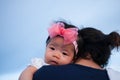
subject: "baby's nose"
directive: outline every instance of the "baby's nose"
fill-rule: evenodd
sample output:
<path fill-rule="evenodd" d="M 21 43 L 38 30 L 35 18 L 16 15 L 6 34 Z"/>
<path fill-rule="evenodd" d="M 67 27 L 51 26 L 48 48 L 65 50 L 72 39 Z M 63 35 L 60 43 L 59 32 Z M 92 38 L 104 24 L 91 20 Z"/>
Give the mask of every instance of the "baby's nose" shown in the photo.
<path fill-rule="evenodd" d="M 58 51 L 57 51 L 53 54 L 53 58 L 54 57 L 58 59 L 60 59 L 61 55 L 62 54 Z"/>

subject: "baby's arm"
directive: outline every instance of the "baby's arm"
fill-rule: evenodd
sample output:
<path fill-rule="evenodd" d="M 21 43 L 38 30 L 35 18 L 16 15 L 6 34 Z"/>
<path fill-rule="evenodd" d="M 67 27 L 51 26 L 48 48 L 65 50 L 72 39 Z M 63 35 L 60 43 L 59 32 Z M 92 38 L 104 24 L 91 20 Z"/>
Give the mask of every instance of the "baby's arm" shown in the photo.
<path fill-rule="evenodd" d="M 37 68 L 33 66 L 29 65 L 21 74 L 19 78 L 19 80 L 32 80 L 33 76 L 33 75 L 37 70 Z"/>
<path fill-rule="evenodd" d="M 31 60 L 31 64 L 22 72 L 19 78 L 19 80 L 32 80 L 33 76 L 33 75 L 37 70 L 38 69 L 42 66 L 44 65 L 44 61 L 40 58 L 35 58 Z"/>

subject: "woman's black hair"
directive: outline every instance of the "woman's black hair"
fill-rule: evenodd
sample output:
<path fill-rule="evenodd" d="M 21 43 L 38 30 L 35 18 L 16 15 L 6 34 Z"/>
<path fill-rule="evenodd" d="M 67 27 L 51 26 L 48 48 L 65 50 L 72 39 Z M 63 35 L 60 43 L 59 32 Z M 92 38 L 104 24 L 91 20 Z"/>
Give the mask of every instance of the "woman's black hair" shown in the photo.
<path fill-rule="evenodd" d="M 115 32 L 111 32 L 110 34 L 105 34 L 99 30 L 98 30 L 94 28 L 87 27 L 87 28 L 80 29 L 78 32 L 78 35 L 80 39 L 79 38 L 78 45 L 78 50 L 79 48 L 77 56 L 76 60 L 77 59 L 83 58 L 86 59 L 92 59 L 94 62 L 102 67 L 106 66 L 108 63 L 109 57 L 110 59 L 111 51 L 112 49 L 116 48 L 118 49 L 120 45 L 120 37 L 119 33 Z"/>

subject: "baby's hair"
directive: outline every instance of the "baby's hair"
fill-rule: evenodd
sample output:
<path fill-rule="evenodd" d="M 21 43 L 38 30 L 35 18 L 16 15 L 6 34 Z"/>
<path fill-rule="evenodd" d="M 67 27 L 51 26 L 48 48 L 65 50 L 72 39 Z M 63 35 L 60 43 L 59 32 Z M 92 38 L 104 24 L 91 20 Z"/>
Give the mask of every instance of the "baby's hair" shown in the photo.
<path fill-rule="evenodd" d="M 102 67 L 106 66 L 108 63 L 108 59 L 110 58 L 111 52 L 112 49 L 116 48 L 118 49 L 120 45 L 120 37 L 119 33 L 115 32 L 111 32 L 110 34 L 105 34 L 99 30 L 98 30 L 94 28 L 93 28 L 88 27 L 84 28 L 78 31 L 78 35 L 80 39 L 78 42 L 78 47 L 79 51 L 78 49 L 77 59 L 79 58 L 92 59 L 94 62 Z"/>

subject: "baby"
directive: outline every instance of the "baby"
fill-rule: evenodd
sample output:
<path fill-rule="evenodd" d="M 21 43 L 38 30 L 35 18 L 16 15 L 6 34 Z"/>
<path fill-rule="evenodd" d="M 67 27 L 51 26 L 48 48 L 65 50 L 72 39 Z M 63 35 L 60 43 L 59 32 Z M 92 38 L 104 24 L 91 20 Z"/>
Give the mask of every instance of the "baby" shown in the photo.
<path fill-rule="evenodd" d="M 71 25 L 61 21 L 57 21 L 59 22 L 54 23 L 48 30 L 49 35 L 46 41 L 46 46 L 45 59 L 45 63 L 49 64 L 50 65 L 63 65 L 71 63 L 73 63 L 75 59 L 76 55 L 78 51 L 77 45 L 78 29 L 78 28 L 73 25 Z M 43 65 L 40 65 L 44 63 L 43 62 L 41 59 L 35 58 L 36 59 L 32 60 L 32 64 L 25 69 L 21 74 L 19 78 L 19 80 L 32 80 L 33 76 L 34 73 Z"/>

